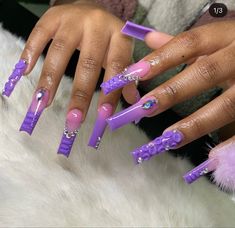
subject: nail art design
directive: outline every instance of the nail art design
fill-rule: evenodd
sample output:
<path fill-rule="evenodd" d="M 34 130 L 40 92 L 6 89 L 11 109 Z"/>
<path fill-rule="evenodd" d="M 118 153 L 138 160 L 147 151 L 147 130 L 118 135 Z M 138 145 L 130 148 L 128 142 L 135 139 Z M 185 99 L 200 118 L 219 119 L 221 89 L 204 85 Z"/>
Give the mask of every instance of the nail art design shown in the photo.
<path fill-rule="evenodd" d="M 81 111 L 77 109 L 73 109 L 67 114 L 65 126 L 64 130 L 60 144 L 58 151 L 58 154 L 62 154 L 68 157 L 70 153 L 74 142 L 79 129 L 81 125 L 82 119 L 82 113 Z"/>
<path fill-rule="evenodd" d="M 148 97 L 150 98 L 141 99 L 140 101 L 126 109 L 118 113 L 107 119 L 107 121 L 111 130 L 114 130 L 121 127 L 122 126 L 140 119 L 144 117 L 146 117 L 153 113 L 158 107 L 158 102 L 155 97 Z"/>
<path fill-rule="evenodd" d="M 169 131 L 165 132 L 159 137 L 158 137 L 149 143 L 144 145 L 139 148 L 138 148 L 132 152 L 132 155 L 136 164 L 142 163 L 143 161 L 151 159 L 151 157 L 152 157 L 159 154 L 164 152 L 170 149 L 174 149 L 175 148 L 182 142 L 183 138 L 183 137 L 182 133 L 176 130 L 172 130 L 174 131 Z"/>
<path fill-rule="evenodd" d="M 123 87 L 128 84 L 134 81 L 138 80 L 146 75 L 150 70 L 150 63 L 147 61 L 140 61 L 137 63 L 132 65 L 125 69 L 122 73 L 118 74 L 109 80 L 101 84 L 101 87 L 105 95 L 106 95 L 113 91 Z"/>
<path fill-rule="evenodd" d="M 28 110 L 25 118 L 20 128 L 20 131 L 24 131 L 31 135 L 42 113 L 46 107 L 49 99 L 49 93 L 47 90 L 43 89 L 40 89 L 34 94 L 32 102 Z"/>
<path fill-rule="evenodd" d="M 190 184 L 195 181 L 202 176 L 210 172 L 215 170 L 217 163 L 216 159 L 209 159 L 199 165 L 192 170 L 185 174 L 183 177 L 186 183 Z"/>
<path fill-rule="evenodd" d="M 9 77 L 7 82 L 5 84 L 4 88 L 2 92 L 2 95 L 9 97 L 13 91 L 17 83 L 23 75 L 27 67 L 27 63 L 26 60 L 22 59 L 15 65 L 15 67 L 12 73 Z"/>
<path fill-rule="evenodd" d="M 101 105 L 98 110 L 98 114 L 93 131 L 89 141 L 88 146 L 90 146 L 96 149 L 98 149 L 101 139 L 104 133 L 105 129 L 107 125 L 106 119 L 112 115 L 112 111 L 113 109 L 111 105 L 107 103 L 102 105 Z"/>
<path fill-rule="evenodd" d="M 134 38 L 136 38 L 140 40 L 144 40 L 145 36 L 150 32 L 155 31 L 154 29 L 150 28 L 140 25 L 134 23 L 129 21 L 128 20 L 122 29 L 121 32 L 126 35 L 130 36 Z"/>

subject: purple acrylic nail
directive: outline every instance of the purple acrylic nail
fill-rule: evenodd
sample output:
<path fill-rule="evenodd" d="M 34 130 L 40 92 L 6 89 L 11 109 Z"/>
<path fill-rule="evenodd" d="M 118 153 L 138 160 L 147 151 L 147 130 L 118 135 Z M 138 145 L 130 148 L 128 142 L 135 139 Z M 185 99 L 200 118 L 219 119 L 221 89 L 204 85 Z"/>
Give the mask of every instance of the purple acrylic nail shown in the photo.
<path fill-rule="evenodd" d="M 104 81 L 101 85 L 102 90 L 104 93 L 106 95 L 113 91 L 121 88 L 129 84 L 134 81 L 136 81 L 140 78 L 144 77 L 150 70 L 150 63 L 147 61 L 140 61 L 132 65 L 127 68 L 121 73 L 116 75 L 109 80 L 105 82 Z"/>
<path fill-rule="evenodd" d="M 62 154 L 68 157 L 70 153 L 74 142 L 79 129 L 81 125 L 82 119 L 82 113 L 81 111 L 77 109 L 74 109 L 67 113 L 66 122 L 64 130 L 59 147 L 57 154 Z"/>
<path fill-rule="evenodd" d="M 93 131 L 89 141 L 88 146 L 90 146 L 96 149 L 98 149 L 101 139 L 104 133 L 105 129 L 107 125 L 106 119 L 112 115 L 112 109 L 113 111 L 112 105 L 111 105 L 107 103 L 102 105 L 101 105 L 98 110 L 98 114 Z"/>
<path fill-rule="evenodd" d="M 172 130 L 174 131 L 169 131 L 165 132 L 159 137 L 158 137 L 149 143 L 142 146 L 138 148 L 132 152 L 132 155 L 136 164 L 142 163 L 143 161 L 148 160 L 152 157 L 170 149 L 174 149 L 176 147 L 182 142 L 183 138 L 183 137 L 182 133 L 176 130 Z"/>
<path fill-rule="evenodd" d="M 134 121 L 139 120 L 144 117 L 146 117 L 153 113 L 158 107 L 158 103 L 155 97 L 147 97 L 149 98 L 141 99 L 140 101 L 126 109 L 114 115 L 107 119 L 107 121 L 111 130 L 114 130 Z"/>
<path fill-rule="evenodd" d="M 24 73 L 27 67 L 27 63 L 26 60 L 21 59 L 15 66 L 15 67 L 12 73 L 9 77 L 7 82 L 6 82 L 3 90 L 2 95 L 9 97 L 13 91 L 17 83 L 20 79 Z"/>
<path fill-rule="evenodd" d="M 49 93 L 47 90 L 43 89 L 40 89 L 34 94 L 32 102 L 28 110 L 25 118 L 20 128 L 20 131 L 24 131 L 31 135 L 41 115 L 43 111 L 46 107 L 49 99 Z"/>
<path fill-rule="evenodd" d="M 154 31 L 155 31 L 154 29 L 150 28 L 140 25 L 134 23 L 129 21 L 128 20 L 122 29 L 121 32 L 126 35 L 130 36 L 134 38 L 136 38 L 140 40 L 144 40 L 145 37 L 147 33 Z"/>
<path fill-rule="evenodd" d="M 210 172 L 215 170 L 217 165 L 217 160 L 215 159 L 209 159 L 207 160 L 196 167 L 192 170 L 185 174 L 183 177 L 186 183 L 190 184 L 195 181 L 202 176 Z"/>

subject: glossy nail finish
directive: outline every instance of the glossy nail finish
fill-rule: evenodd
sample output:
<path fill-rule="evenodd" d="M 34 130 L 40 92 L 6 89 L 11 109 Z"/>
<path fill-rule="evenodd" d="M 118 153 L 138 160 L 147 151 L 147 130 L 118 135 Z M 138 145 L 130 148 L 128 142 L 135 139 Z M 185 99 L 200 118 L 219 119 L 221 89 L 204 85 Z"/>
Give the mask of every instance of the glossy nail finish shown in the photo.
<path fill-rule="evenodd" d="M 129 21 L 127 21 L 125 25 L 123 27 L 121 31 L 124 34 L 140 40 L 144 40 L 145 36 L 150 32 L 155 31 L 154 29 L 150 28 L 140 25 L 134 23 Z"/>
<path fill-rule="evenodd" d="M 113 109 L 111 105 L 107 103 L 102 105 L 101 105 L 98 110 L 98 114 L 93 131 L 89 141 L 88 146 L 90 146 L 96 149 L 98 149 L 101 139 L 104 133 L 105 129 L 107 125 L 106 119 L 112 115 L 112 111 Z"/>
<path fill-rule="evenodd" d="M 77 109 L 70 110 L 66 117 L 66 121 L 64 130 L 59 147 L 57 154 L 62 154 L 68 157 L 70 153 L 74 142 L 79 129 L 81 125 L 82 119 L 82 113 L 81 111 Z"/>
<path fill-rule="evenodd" d="M 31 135 L 41 115 L 43 111 L 46 107 L 48 103 L 49 99 L 49 93 L 47 90 L 43 89 L 40 89 L 34 94 L 32 102 L 28 110 L 25 118 L 20 128 L 20 131 L 24 131 Z"/>
<path fill-rule="evenodd" d="M 25 60 L 21 59 L 15 66 L 15 67 L 12 73 L 9 77 L 7 82 L 6 82 L 3 90 L 2 95 L 9 97 L 13 91 L 17 83 L 20 79 L 24 73 L 27 67 L 27 62 Z"/>
<path fill-rule="evenodd" d="M 210 172 L 215 170 L 217 165 L 217 163 L 216 159 L 209 159 L 199 165 L 192 170 L 185 174 L 183 177 L 186 183 L 190 184 L 195 181 L 202 176 Z"/>
<path fill-rule="evenodd" d="M 111 130 L 114 130 L 134 121 L 139 120 L 144 117 L 146 117 L 153 113 L 158 107 L 158 103 L 155 97 L 148 97 L 150 98 L 141 99 L 140 101 L 126 109 L 118 113 L 107 119 L 107 121 Z"/>
<path fill-rule="evenodd" d="M 151 159 L 151 157 L 152 157 L 168 150 L 176 148 L 182 141 L 183 140 L 183 136 L 182 133 L 176 130 L 172 130 L 174 131 L 169 131 L 165 132 L 159 137 L 158 137 L 149 143 L 142 146 L 138 148 L 132 152 L 132 155 L 136 164 L 142 163 L 143 161 Z"/>
<path fill-rule="evenodd" d="M 139 79 L 140 78 L 144 77 L 150 70 L 150 63 L 147 61 L 140 61 L 137 63 L 132 65 L 125 69 L 122 73 L 118 74 L 109 80 L 101 84 L 101 87 L 105 95 L 106 95 L 113 91 L 123 87 L 128 84 Z"/>

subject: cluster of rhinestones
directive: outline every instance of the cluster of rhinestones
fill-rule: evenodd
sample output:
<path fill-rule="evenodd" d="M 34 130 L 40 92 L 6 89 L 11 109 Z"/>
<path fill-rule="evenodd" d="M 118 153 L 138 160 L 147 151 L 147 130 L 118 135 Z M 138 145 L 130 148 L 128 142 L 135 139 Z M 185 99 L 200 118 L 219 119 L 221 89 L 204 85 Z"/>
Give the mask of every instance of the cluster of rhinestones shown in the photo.
<path fill-rule="evenodd" d="M 151 109 L 155 104 L 156 106 L 157 101 L 156 103 L 156 100 L 152 99 L 153 100 L 149 100 L 144 103 L 143 103 L 142 107 L 144 110 L 148 110 Z"/>
<path fill-rule="evenodd" d="M 158 137 L 151 142 L 147 144 L 146 144 L 132 152 L 132 154 L 136 162 L 136 163 L 140 163 L 145 160 L 149 160 L 152 156 L 159 154 L 170 149 L 172 149 L 176 147 L 182 140 L 182 134 L 175 130 L 174 131 L 170 131 L 163 133 L 163 135 L 159 137 Z"/>
<path fill-rule="evenodd" d="M 207 174 L 209 172 L 208 168 L 203 169 L 200 173 L 200 176 Z"/>
<path fill-rule="evenodd" d="M 97 150 L 99 146 L 101 141 L 101 137 L 98 137 L 96 143 L 95 147 Z"/>
<path fill-rule="evenodd" d="M 65 134 L 66 138 L 68 138 L 68 139 L 76 136 L 78 132 L 78 130 L 76 130 L 72 132 L 69 132 L 65 127 L 64 132 L 64 136 Z"/>

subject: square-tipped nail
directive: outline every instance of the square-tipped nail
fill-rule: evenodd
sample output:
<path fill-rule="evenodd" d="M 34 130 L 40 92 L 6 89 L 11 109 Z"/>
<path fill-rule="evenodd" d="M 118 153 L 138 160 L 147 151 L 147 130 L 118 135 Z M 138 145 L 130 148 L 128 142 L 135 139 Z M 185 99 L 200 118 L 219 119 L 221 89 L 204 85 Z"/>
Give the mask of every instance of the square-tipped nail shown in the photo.
<path fill-rule="evenodd" d="M 121 32 L 126 35 L 130 36 L 134 38 L 136 38 L 140 40 L 144 40 L 145 36 L 150 32 L 155 31 L 154 29 L 150 28 L 140 25 L 134 23 L 129 21 L 128 20 L 122 29 Z"/>
<path fill-rule="evenodd" d="M 24 131 L 31 135 L 42 113 L 46 107 L 48 103 L 49 97 L 49 93 L 47 90 L 43 89 L 40 89 L 34 94 L 32 102 L 28 110 L 25 118 L 20 128 L 20 131 Z"/>
<path fill-rule="evenodd" d="M 144 77 L 150 70 L 150 63 L 147 61 L 140 61 L 137 63 L 132 65 L 125 69 L 122 73 L 118 74 L 107 81 L 102 83 L 101 86 L 102 90 L 104 93 L 106 95 L 113 91 L 123 87 L 128 84 L 139 79 L 140 78 Z"/>
<path fill-rule="evenodd" d="M 216 159 L 209 159 L 199 165 L 192 170 L 185 174 L 183 177 L 186 183 L 190 184 L 198 179 L 202 176 L 210 172 L 215 170 L 217 163 Z"/>
<path fill-rule="evenodd" d="M 118 113 L 107 119 L 107 121 L 111 130 L 114 130 L 134 121 L 139 120 L 144 117 L 148 116 L 154 112 L 158 107 L 158 103 L 155 97 L 148 97 L 150 98 L 141 99 L 140 101 L 126 109 Z"/>
<path fill-rule="evenodd" d="M 7 82 L 6 82 L 3 90 L 2 95 L 9 97 L 13 91 L 17 83 L 20 79 L 24 73 L 27 67 L 27 62 L 25 60 L 21 59 L 15 66 L 15 67 L 12 73 L 9 77 Z"/>
<path fill-rule="evenodd" d="M 105 129 L 107 125 L 106 119 L 112 115 L 112 111 L 113 109 L 111 105 L 107 103 L 102 105 L 101 105 L 98 110 L 98 114 L 93 131 L 89 141 L 88 145 L 96 149 L 98 149 L 101 139 L 104 133 Z"/>
<path fill-rule="evenodd" d="M 81 111 L 77 109 L 73 109 L 67 114 L 65 126 L 64 130 L 59 147 L 57 154 L 62 154 L 68 157 L 70 153 L 74 142 L 79 129 L 81 125 L 82 119 L 82 113 Z"/>
<path fill-rule="evenodd" d="M 136 164 L 142 163 L 143 161 L 148 160 L 152 157 L 170 149 L 174 149 L 176 147 L 182 142 L 183 138 L 183 137 L 182 133 L 176 130 L 172 130 L 174 131 L 169 131 L 165 132 L 159 137 L 158 137 L 149 143 L 142 146 L 138 148 L 132 152 L 132 155 Z"/>

